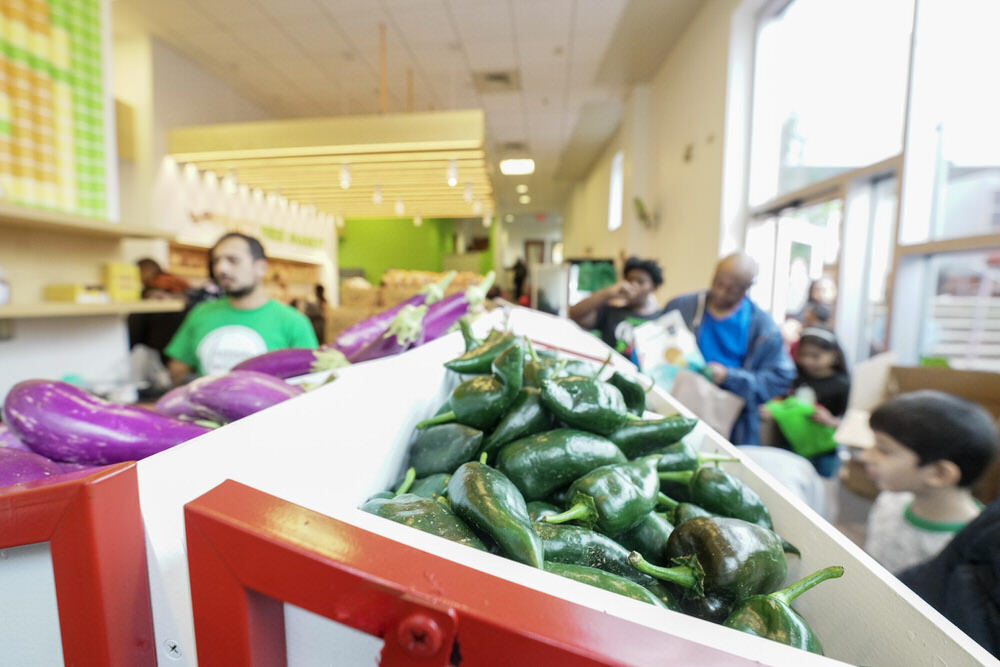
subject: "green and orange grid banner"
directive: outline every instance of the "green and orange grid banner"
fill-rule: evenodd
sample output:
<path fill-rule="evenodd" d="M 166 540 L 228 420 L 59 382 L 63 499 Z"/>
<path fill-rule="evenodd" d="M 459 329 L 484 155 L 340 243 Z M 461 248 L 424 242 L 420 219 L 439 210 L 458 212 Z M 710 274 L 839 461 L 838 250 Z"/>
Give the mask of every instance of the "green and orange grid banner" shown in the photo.
<path fill-rule="evenodd" d="M 0 0 L 0 190 L 0 201 L 96 217 L 107 217 L 107 180 L 100 0 Z"/>

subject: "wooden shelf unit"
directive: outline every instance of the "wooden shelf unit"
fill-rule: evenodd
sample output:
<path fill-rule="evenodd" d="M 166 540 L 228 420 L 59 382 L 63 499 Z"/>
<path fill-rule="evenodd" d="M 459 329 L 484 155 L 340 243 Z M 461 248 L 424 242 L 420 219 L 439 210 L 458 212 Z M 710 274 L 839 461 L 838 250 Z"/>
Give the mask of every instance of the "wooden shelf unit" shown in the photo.
<path fill-rule="evenodd" d="M 149 300 L 136 302 L 95 304 L 84 304 L 64 302 L 44 302 L 24 304 L 15 304 L 0 306 L 0 319 L 28 319 L 85 316 L 120 315 L 132 313 L 149 313 L 178 312 L 184 309 L 184 301 L 172 300 Z"/>
<path fill-rule="evenodd" d="M 0 227 L 15 227 L 41 231 L 109 238 L 172 238 L 169 234 L 151 227 L 123 224 L 95 218 L 61 213 L 44 209 L 26 207 L 0 202 Z"/>
<path fill-rule="evenodd" d="M 313 293 L 314 286 L 320 282 L 320 264 L 301 260 L 268 255 L 269 272 L 265 280 L 270 296 L 282 301 L 294 298 L 310 298 Z M 169 248 L 169 265 L 166 270 L 197 285 L 208 280 L 209 247 L 172 241 Z"/>

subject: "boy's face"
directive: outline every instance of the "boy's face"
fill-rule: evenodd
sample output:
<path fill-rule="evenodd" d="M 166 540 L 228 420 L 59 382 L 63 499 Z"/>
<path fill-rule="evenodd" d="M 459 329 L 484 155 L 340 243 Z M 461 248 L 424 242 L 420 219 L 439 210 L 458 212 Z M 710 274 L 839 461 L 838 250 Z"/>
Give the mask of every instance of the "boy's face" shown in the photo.
<path fill-rule="evenodd" d="M 893 438 L 882 432 L 874 431 L 875 445 L 871 448 L 862 452 L 860 458 L 865 467 L 865 472 L 880 490 L 897 492 L 908 491 L 917 491 L 926 487 L 927 466 L 921 466 L 918 455 Z"/>

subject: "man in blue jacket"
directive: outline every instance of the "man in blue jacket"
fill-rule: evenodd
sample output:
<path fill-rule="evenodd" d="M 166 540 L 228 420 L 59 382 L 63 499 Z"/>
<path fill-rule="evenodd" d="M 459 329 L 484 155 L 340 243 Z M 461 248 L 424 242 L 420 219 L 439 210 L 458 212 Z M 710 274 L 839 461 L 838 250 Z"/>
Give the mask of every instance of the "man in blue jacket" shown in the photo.
<path fill-rule="evenodd" d="M 698 345 L 706 361 L 710 377 L 716 385 L 741 397 L 745 402 L 745 408 L 734 425 L 730 440 L 736 444 L 759 444 L 759 406 L 768 400 L 785 393 L 796 375 L 795 367 L 785 348 L 779 329 L 770 316 L 745 296 L 757 274 L 756 262 L 748 255 L 739 251 L 724 258 L 717 264 L 710 289 L 682 296 L 669 301 L 663 312 L 678 310 L 691 331 L 695 333 Z"/>

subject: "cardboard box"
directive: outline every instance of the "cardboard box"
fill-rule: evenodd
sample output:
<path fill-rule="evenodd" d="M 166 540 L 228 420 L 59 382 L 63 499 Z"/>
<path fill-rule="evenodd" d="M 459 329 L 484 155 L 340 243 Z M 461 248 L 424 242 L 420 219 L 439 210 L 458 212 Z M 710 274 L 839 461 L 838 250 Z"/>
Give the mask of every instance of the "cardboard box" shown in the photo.
<path fill-rule="evenodd" d="M 112 302 L 134 302 L 141 300 L 142 290 L 142 283 L 138 266 L 133 263 L 112 262 L 104 264 L 103 271 L 103 283 Z"/>
<path fill-rule="evenodd" d="M 386 307 L 392 307 L 410 298 L 418 293 L 424 287 L 416 286 L 382 286 L 382 304 Z"/>
<path fill-rule="evenodd" d="M 324 344 L 332 343 L 336 338 L 338 334 L 350 326 L 367 318 L 379 311 L 379 308 L 371 306 L 340 306 L 327 308 L 325 315 Z"/>
<path fill-rule="evenodd" d="M 99 304 L 108 303 L 109 299 L 108 294 L 99 286 L 87 286 L 79 284 L 51 284 L 43 287 L 43 297 L 45 301 L 77 303 L 82 304 Z"/>

